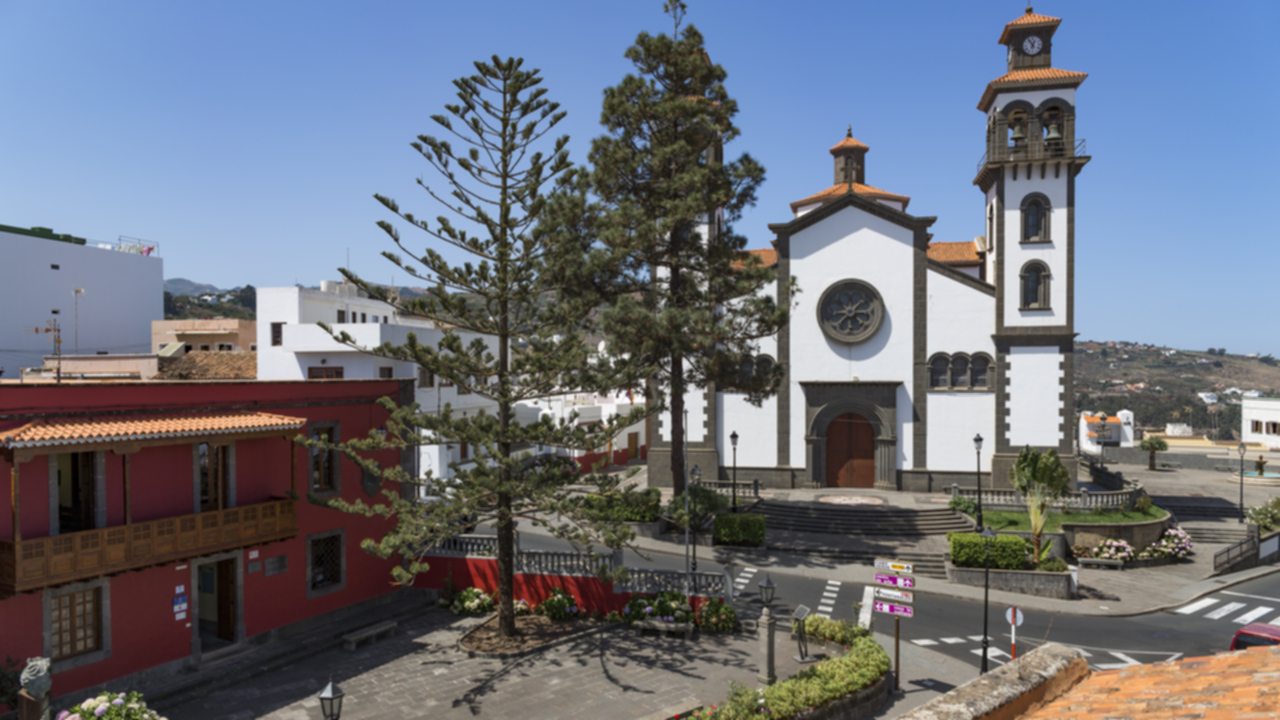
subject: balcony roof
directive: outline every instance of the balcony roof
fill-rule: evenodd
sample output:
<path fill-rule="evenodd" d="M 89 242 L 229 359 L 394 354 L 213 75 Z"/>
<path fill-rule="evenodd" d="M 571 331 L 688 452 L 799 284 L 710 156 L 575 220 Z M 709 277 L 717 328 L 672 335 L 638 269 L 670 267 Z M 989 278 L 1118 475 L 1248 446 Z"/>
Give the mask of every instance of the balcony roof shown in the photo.
<path fill-rule="evenodd" d="M 38 420 L 10 430 L 0 431 L 0 448 L 9 452 L 25 450 L 30 454 L 64 451 L 85 446 L 119 445 L 128 446 L 178 444 L 201 438 L 234 439 L 252 437 L 286 436 L 300 430 L 307 422 L 303 418 L 248 411 L 203 413 L 133 418 L 44 420 Z"/>

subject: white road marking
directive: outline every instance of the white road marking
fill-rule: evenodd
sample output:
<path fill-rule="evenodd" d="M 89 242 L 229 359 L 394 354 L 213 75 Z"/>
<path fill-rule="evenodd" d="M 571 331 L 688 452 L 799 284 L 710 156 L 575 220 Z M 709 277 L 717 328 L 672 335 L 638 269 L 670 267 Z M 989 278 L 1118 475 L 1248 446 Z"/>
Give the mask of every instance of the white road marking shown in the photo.
<path fill-rule="evenodd" d="M 1108 653 L 1118 659 L 1124 661 L 1119 663 L 1105 663 L 1094 666 L 1100 670 L 1106 670 L 1117 669 L 1142 664 L 1125 654 L 1118 652 L 1112 651 Z"/>
<path fill-rule="evenodd" d="M 1246 603 L 1229 603 L 1206 615 L 1205 614 L 1204 618 L 1216 620 L 1224 617 L 1245 607 Z"/>
<path fill-rule="evenodd" d="M 1280 598 L 1271 597 L 1242 593 L 1231 591 L 1221 591 L 1221 594 L 1239 597 L 1244 597 L 1275 602 L 1280 603 Z"/>
<path fill-rule="evenodd" d="M 966 642 L 965 638 L 951 637 L 941 638 L 941 642 L 948 644 L 960 644 Z"/>
<path fill-rule="evenodd" d="M 1274 611 L 1275 608 L 1264 606 L 1260 606 L 1234 619 L 1233 622 L 1240 624 L 1248 624 Z"/>
<path fill-rule="evenodd" d="M 835 592 L 824 592 L 823 595 L 824 598 L 829 598 L 834 600 L 838 594 Z"/>
<path fill-rule="evenodd" d="M 865 586 L 858 621 L 859 626 L 865 628 L 869 628 L 871 623 L 871 619 L 874 602 L 874 588 L 871 586 Z"/>
<path fill-rule="evenodd" d="M 1009 657 L 1009 654 L 995 648 L 988 647 L 988 658 L 991 659 L 999 658 L 1000 656 Z M 982 648 L 976 648 L 969 651 L 974 655 L 981 656 L 983 651 Z"/>
<path fill-rule="evenodd" d="M 937 645 L 938 641 L 927 639 L 919 639 L 917 640 L 912 640 L 911 642 L 918 645 L 923 646 L 930 646 Z"/>
<path fill-rule="evenodd" d="M 1187 615 L 1197 612 L 1219 602 L 1219 600 L 1212 598 L 1206 598 L 1176 610 L 1177 613 Z"/>
<path fill-rule="evenodd" d="M 983 638 L 983 636 L 978 636 L 974 635 L 976 636 L 968 636 L 969 640 L 973 641 L 974 642 L 981 642 Z"/>

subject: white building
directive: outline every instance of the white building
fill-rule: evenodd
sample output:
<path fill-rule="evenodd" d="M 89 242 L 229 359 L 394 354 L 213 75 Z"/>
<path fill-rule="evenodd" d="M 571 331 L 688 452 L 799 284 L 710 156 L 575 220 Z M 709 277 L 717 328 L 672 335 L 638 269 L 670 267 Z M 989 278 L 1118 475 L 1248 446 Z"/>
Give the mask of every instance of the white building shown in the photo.
<path fill-rule="evenodd" d="M 130 242 L 125 237 L 115 242 L 94 241 L 53 232 L 47 228 L 20 228 L 0 225 L 0 306 L 6 309 L 0 322 L 0 366 L 5 368 L 4 378 L 18 377 L 20 367 L 40 367 L 44 356 L 54 354 L 54 334 L 44 332 L 55 320 L 61 328 L 62 354 L 149 353 L 152 320 L 163 318 L 163 264 L 153 244 Z"/>
<path fill-rule="evenodd" d="M 738 432 L 738 476 L 781 487 L 867 487 L 921 491 L 974 483 L 975 467 L 992 473 L 996 486 L 1008 486 L 1008 471 L 1023 446 L 1057 450 L 1074 477 L 1073 441 L 1074 221 L 1077 176 L 1090 158 L 1076 133 L 1076 90 L 1087 75 L 1051 67 L 1052 40 L 1060 19 L 1028 13 L 1006 25 L 998 41 L 1007 46 L 1008 72 L 988 84 L 978 103 L 987 120 L 984 154 L 973 183 L 984 193 L 985 236 L 970 243 L 931 243 L 932 217 L 909 213 L 910 197 L 866 185 L 868 146 L 849 135 L 829 150 L 835 163 L 830 187 L 791 204 L 792 218 L 772 225 L 772 249 L 753 251 L 784 280 L 795 276 L 803 293 L 786 297 L 778 281 L 769 288 L 782 306 L 794 304 L 791 325 L 759 345 L 756 368 L 781 361 L 789 374 L 775 395 L 757 409 L 730 388 L 705 388 L 688 396 L 688 463 L 728 474 L 731 433 Z M 670 426 L 660 415 L 650 455 L 650 482 L 670 482 Z M 975 435 L 985 438 L 980 452 L 975 451 Z"/>
<path fill-rule="evenodd" d="M 1259 443 L 1273 450 L 1280 450 L 1280 398 L 1245 397 L 1242 402 L 1242 419 L 1241 440 L 1246 443 Z"/>
<path fill-rule="evenodd" d="M 1197 396 L 1207 405 L 1212 405 L 1218 403 L 1219 399 L 1217 394 L 1212 392 L 1197 392 Z"/>
<path fill-rule="evenodd" d="M 1079 449 L 1084 452 L 1098 455 L 1103 447 L 1135 447 L 1134 428 L 1134 412 L 1127 410 L 1120 410 L 1113 417 L 1100 413 L 1081 413 L 1079 420 Z"/>

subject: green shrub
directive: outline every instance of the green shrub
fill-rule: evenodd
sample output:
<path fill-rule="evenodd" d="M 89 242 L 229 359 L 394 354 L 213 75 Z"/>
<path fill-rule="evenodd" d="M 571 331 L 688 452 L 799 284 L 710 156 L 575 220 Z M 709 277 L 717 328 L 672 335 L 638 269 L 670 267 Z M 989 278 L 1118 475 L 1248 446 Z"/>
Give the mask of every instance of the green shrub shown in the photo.
<path fill-rule="evenodd" d="M 20 676 L 25 664 L 14 659 L 10 656 L 6 655 L 5 663 L 0 664 L 0 704 L 7 705 L 10 710 L 16 710 L 18 693 L 21 689 Z"/>
<path fill-rule="evenodd" d="M 452 612 L 456 615 L 472 615 L 483 614 L 493 611 L 495 604 L 494 597 L 475 587 L 469 587 L 456 594 L 450 607 Z"/>
<path fill-rule="evenodd" d="M 580 607 L 578 602 L 572 595 L 561 588 L 555 587 L 548 598 L 544 599 L 537 607 L 535 612 L 552 620 L 560 621 L 574 619 L 585 613 L 584 609 Z"/>
<path fill-rule="evenodd" d="M 1258 525 L 1262 532 L 1267 533 L 1280 529 L 1280 496 L 1275 496 L 1265 503 L 1248 509 L 1247 514 L 1249 521 Z"/>
<path fill-rule="evenodd" d="M 1143 514 L 1151 514 L 1153 506 L 1153 502 L 1148 495 L 1143 494 L 1136 499 L 1134 503 L 1134 510 Z"/>
<path fill-rule="evenodd" d="M 1028 564 L 1027 556 L 1030 544 L 1026 539 L 1014 535 L 999 535 L 990 541 L 990 567 L 996 569 L 1019 570 L 1025 569 Z M 951 561 L 956 567 L 977 568 L 984 567 L 987 540 L 974 533 L 948 533 Z"/>
<path fill-rule="evenodd" d="M 873 637 L 861 637 L 854 641 L 845 655 L 810 665 L 789 679 L 764 688 L 754 690 L 737 683 L 732 684 L 730 697 L 722 704 L 694 713 L 693 718 L 723 720 L 746 720 L 750 718 L 790 718 L 799 717 L 886 679 L 891 663 L 888 654 Z"/>
<path fill-rule="evenodd" d="M 971 498 L 957 495 L 949 500 L 948 507 L 953 510 L 970 516 L 974 516 L 976 512 L 976 502 Z"/>
<path fill-rule="evenodd" d="M 622 619 L 629 624 L 638 621 L 649 620 L 681 623 L 694 621 L 695 617 L 687 597 L 677 591 L 663 591 L 654 596 L 634 595 L 623 609 Z"/>
<path fill-rule="evenodd" d="M 751 513 L 723 513 L 715 516 L 713 523 L 713 537 L 715 544 L 720 545 L 757 547 L 764 545 L 766 525 L 765 515 Z"/>
<path fill-rule="evenodd" d="M 582 506 L 601 520 L 616 522 L 653 522 L 658 521 L 661 507 L 661 491 L 655 487 L 642 492 L 624 493 L 608 493 L 596 495 L 587 495 L 581 499 Z"/>
<path fill-rule="evenodd" d="M 809 614 L 803 622 L 806 635 L 811 638 L 847 647 L 851 647 L 857 639 L 871 636 L 871 631 L 849 621 L 826 618 L 815 614 Z M 792 633 L 798 632 L 799 621 L 792 619 Z"/>
<path fill-rule="evenodd" d="M 719 598 L 710 598 L 702 605 L 698 609 L 695 615 L 695 621 L 704 631 L 721 633 L 733 631 L 737 625 L 736 611 Z"/>
<path fill-rule="evenodd" d="M 1045 572 L 1066 572 L 1068 568 L 1066 561 L 1060 558 L 1051 558 L 1041 563 L 1038 569 Z"/>

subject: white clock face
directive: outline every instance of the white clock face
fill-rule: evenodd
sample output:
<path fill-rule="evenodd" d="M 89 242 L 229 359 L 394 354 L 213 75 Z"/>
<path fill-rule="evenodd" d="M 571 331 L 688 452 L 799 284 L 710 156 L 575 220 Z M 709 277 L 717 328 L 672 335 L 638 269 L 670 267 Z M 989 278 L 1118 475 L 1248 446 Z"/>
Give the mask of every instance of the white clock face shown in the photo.
<path fill-rule="evenodd" d="M 1037 36 L 1029 36 L 1024 41 L 1022 45 L 1024 52 L 1028 55 L 1036 55 L 1042 50 L 1043 46 L 1041 39 Z"/>

